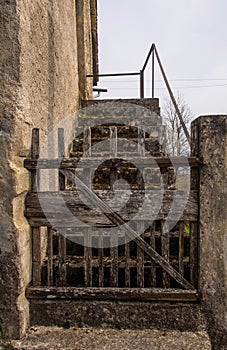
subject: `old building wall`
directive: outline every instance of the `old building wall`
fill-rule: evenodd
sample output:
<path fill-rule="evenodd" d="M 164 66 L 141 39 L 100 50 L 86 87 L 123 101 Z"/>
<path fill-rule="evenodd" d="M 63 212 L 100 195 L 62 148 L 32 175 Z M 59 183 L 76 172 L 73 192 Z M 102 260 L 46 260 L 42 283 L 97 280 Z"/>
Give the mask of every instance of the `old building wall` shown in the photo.
<path fill-rule="evenodd" d="M 13 338 L 23 336 L 29 321 L 29 316 L 28 304 L 24 295 L 24 291 L 31 278 L 31 251 L 30 228 L 24 216 L 24 199 L 29 186 L 28 172 L 23 167 L 23 159 L 29 153 L 31 138 L 31 131 L 33 127 L 40 128 L 42 140 L 59 121 L 76 111 L 80 103 L 78 63 L 78 48 L 77 23 L 80 13 L 76 14 L 76 2 L 72 0 L 19 0 L 0 1 L 1 20 L 0 25 L 0 70 L 1 74 L 0 85 L 0 201 L 0 329 L 4 337 Z M 92 60 L 89 55 L 81 57 L 81 61 L 86 60 L 83 65 L 91 74 L 92 70 Z M 88 20 L 83 29 L 86 37 L 91 37 L 91 27 Z M 91 85 L 87 87 L 87 94 L 92 94 Z M 90 0 L 86 0 L 88 12 Z M 91 13 L 86 13 L 88 19 Z M 86 45 L 91 45 L 90 40 Z"/>
<path fill-rule="evenodd" d="M 86 75 L 89 74 L 93 74 L 93 58 L 92 35 L 92 13 L 93 7 L 90 0 L 76 0 L 77 22 L 77 28 L 78 50 L 78 57 L 79 83 L 79 87 L 80 95 L 82 99 L 88 99 L 92 97 L 91 90 L 93 83 L 93 78 L 87 78 Z"/>

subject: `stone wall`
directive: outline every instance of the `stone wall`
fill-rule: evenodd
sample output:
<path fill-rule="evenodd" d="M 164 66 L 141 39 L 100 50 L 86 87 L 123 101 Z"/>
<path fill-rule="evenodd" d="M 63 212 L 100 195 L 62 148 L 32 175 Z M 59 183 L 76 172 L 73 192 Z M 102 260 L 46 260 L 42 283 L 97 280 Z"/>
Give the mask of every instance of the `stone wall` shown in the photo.
<path fill-rule="evenodd" d="M 227 116 L 202 116 L 193 122 L 192 127 L 193 154 L 199 157 L 203 157 L 205 165 L 201 166 L 199 187 L 200 199 L 200 212 L 199 243 L 200 247 L 199 262 L 200 267 L 199 272 L 199 284 L 200 290 L 203 296 L 203 306 L 205 315 L 207 320 L 207 324 L 214 350 L 224 350 L 227 343 L 227 313 L 226 309 L 227 291 L 227 200 L 226 192 L 227 144 Z"/>
<path fill-rule="evenodd" d="M 1 53 L 0 62 L 0 157 L 0 299 L 0 329 L 4 337 L 17 338 L 23 335 L 28 325 L 29 319 L 28 304 L 24 295 L 24 291 L 31 278 L 31 253 L 30 228 L 24 216 L 24 198 L 29 186 L 28 172 L 23 167 L 23 158 L 28 155 L 31 139 L 31 131 L 33 127 L 41 128 L 41 139 L 63 118 L 75 112 L 80 104 L 79 87 L 86 74 L 92 72 L 92 51 L 90 39 L 86 43 L 87 50 L 85 55 L 80 58 L 78 49 L 82 44 L 83 37 L 79 35 L 77 23 L 82 13 L 76 13 L 76 0 L 9 0 L 0 2 L 0 49 Z M 83 27 L 84 37 L 91 38 L 90 11 L 90 0 L 83 1 L 87 20 Z M 91 84 L 86 86 L 86 94 L 92 96 Z M 83 64 L 78 73 L 78 57 Z"/>

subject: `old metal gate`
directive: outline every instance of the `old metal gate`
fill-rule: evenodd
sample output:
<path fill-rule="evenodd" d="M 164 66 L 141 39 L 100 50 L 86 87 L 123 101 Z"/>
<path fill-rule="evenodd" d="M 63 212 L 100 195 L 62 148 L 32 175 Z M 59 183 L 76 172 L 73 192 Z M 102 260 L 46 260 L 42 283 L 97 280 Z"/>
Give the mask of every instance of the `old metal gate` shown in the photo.
<path fill-rule="evenodd" d="M 186 158 L 191 169 L 190 192 L 186 205 L 183 209 L 180 218 L 167 233 L 165 222 L 171 208 L 176 192 L 171 176 L 173 172 L 173 160 L 166 157 L 158 147 L 156 142 L 145 133 L 142 127 L 131 127 L 107 125 L 100 129 L 88 127 L 84 129 L 79 138 L 74 141 L 72 153 L 69 157 L 64 157 L 64 129 L 58 129 L 58 159 L 39 159 L 39 129 L 33 129 L 32 140 L 31 157 L 25 160 L 24 165 L 30 172 L 31 186 L 27 196 L 25 214 L 32 229 L 32 283 L 27 289 L 27 297 L 32 298 L 48 298 L 56 296 L 63 298 L 84 298 L 138 300 L 198 300 L 197 283 L 198 240 L 198 195 L 197 191 L 199 167 L 200 161 L 194 157 Z M 163 177 L 164 192 L 161 206 L 154 221 L 148 225 L 151 207 L 147 207 L 145 216 L 135 222 L 130 226 L 126 224 L 129 220 L 127 210 L 120 213 L 111 208 L 108 201 L 114 183 L 120 172 L 124 179 L 130 182 L 132 192 L 138 194 L 130 199 L 130 214 L 135 214 L 143 199 L 142 177 L 133 163 L 123 161 L 117 152 L 116 142 L 121 136 L 136 140 L 139 151 L 145 143 L 155 161 L 156 167 Z M 101 139 L 110 138 L 112 157 L 94 173 L 93 190 L 85 183 L 79 171 L 75 180 L 75 171 L 78 167 L 78 161 L 82 153 L 86 158 L 83 171 L 91 175 L 91 170 L 99 157 L 89 152 L 92 142 L 97 142 Z M 57 191 L 40 191 L 41 175 L 42 171 L 49 171 L 54 168 L 59 187 Z M 82 224 L 77 226 L 64 218 L 55 203 L 59 194 L 73 215 L 79 216 Z M 144 170 L 142 175 L 148 170 L 144 154 L 140 150 L 140 156 L 137 160 Z M 116 234 L 108 234 L 108 228 L 124 226 L 124 235 L 120 229 Z M 78 186 L 81 193 L 94 206 L 85 205 L 78 193 Z M 179 158 L 174 158 L 174 166 L 179 167 L 186 161 Z M 40 202 L 49 201 L 49 207 L 44 211 Z M 157 189 L 153 196 L 154 206 L 159 197 Z M 152 189 L 157 185 L 154 179 L 156 173 L 152 172 Z M 55 229 L 63 225 L 65 235 Z M 100 180 L 100 174 L 106 174 L 106 180 Z"/>

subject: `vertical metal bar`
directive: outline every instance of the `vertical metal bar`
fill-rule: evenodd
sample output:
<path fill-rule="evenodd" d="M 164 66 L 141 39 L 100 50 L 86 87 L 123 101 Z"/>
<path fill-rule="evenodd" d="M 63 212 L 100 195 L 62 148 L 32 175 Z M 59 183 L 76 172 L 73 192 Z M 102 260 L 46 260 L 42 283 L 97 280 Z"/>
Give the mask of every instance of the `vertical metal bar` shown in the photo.
<path fill-rule="evenodd" d="M 84 244 L 85 242 L 84 249 L 84 261 L 85 279 L 85 287 L 92 287 L 92 228 L 88 228 L 84 229 Z"/>
<path fill-rule="evenodd" d="M 169 243 L 169 237 L 165 234 L 163 232 L 164 223 L 162 221 L 161 228 L 161 234 L 162 250 L 162 254 L 163 258 L 165 258 L 168 262 L 169 260 L 169 248 L 170 250 Z M 163 269 L 163 287 L 165 288 L 169 288 L 170 286 L 170 278 L 169 274 L 165 271 Z"/>
<path fill-rule="evenodd" d="M 143 99 L 144 97 L 144 72 L 142 69 L 140 72 L 140 98 Z"/>
<path fill-rule="evenodd" d="M 58 158 L 62 159 L 65 155 L 65 150 L 64 133 L 64 129 L 62 128 L 58 128 Z M 64 191 L 65 189 L 65 177 L 60 171 L 59 174 L 59 189 L 60 191 Z"/>
<path fill-rule="evenodd" d="M 144 253 L 143 249 L 141 249 L 138 245 L 137 248 L 137 287 L 139 288 L 143 288 L 144 286 Z M 144 230 L 144 222 L 138 222 L 138 232 L 143 232 Z M 145 237 L 143 236 L 145 235 L 141 234 L 142 237 Z"/>
<path fill-rule="evenodd" d="M 41 272 L 42 268 L 41 263 L 42 265 L 41 256 L 41 228 L 39 227 L 35 228 L 32 228 L 32 245 L 33 253 L 32 266 L 33 286 L 41 286 Z"/>
<path fill-rule="evenodd" d="M 152 98 L 154 98 L 155 82 L 155 53 L 153 49 L 152 54 Z"/>
<path fill-rule="evenodd" d="M 39 144 L 40 140 L 39 133 L 39 129 L 35 128 L 32 131 L 31 153 L 31 158 L 33 159 L 37 159 L 39 158 L 40 146 Z M 39 187 L 39 171 L 37 170 L 31 170 L 30 174 L 31 175 L 30 180 L 31 193 L 32 192 L 37 192 Z"/>
<path fill-rule="evenodd" d="M 111 235 L 111 239 L 110 241 L 111 245 L 110 249 L 111 259 L 111 277 L 110 279 L 111 283 L 111 287 L 117 287 L 118 285 L 118 243 L 117 234 L 112 233 L 114 234 Z"/>
<path fill-rule="evenodd" d="M 183 260 L 184 254 L 184 222 L 180 222 L 179 225 L 179 272 L 183 277 L 184 273 L 184 264 Z"/>
<path fill-rule="evenodd" d="M 101 230 L 99 233 L 99 246 L 98 250 L 99 258 L 99 287 L 104 287 L 104 262 L 103 245 L 103 235 Z"/>
<path fill-rule="evenodd" d="M 48 238 L 47 245 L 48 261 L 47 270 L 47 274 L 48 286 L 54 285 L 53 284 L 53 232 L 52 228 L 48 227 L 47 232 Z"/>

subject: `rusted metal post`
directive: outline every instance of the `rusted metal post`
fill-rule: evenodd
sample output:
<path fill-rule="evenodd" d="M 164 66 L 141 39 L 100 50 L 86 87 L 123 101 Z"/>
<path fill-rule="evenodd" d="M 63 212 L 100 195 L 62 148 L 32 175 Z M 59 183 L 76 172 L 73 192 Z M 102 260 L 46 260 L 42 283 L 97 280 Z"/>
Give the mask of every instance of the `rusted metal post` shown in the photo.
<path fill-rule="evenodd" d="M 155 82 L 155 53 L 153 49 L 152 54 L 152 98 L 154 98 Z"/>
<path fill-rule="evenodd" d="M 144 72 L 142 69 L 140 72 L 140 97 L 141 99 L 144 98 Z"/>

